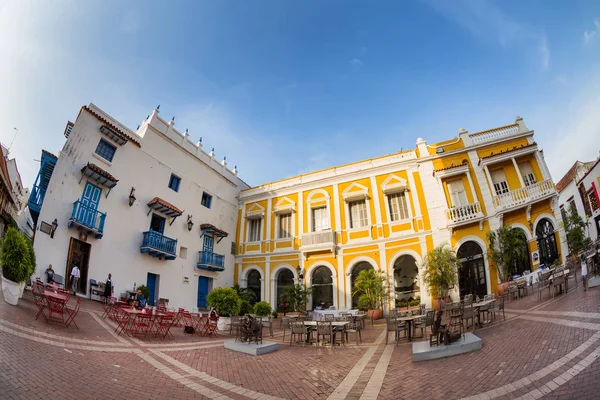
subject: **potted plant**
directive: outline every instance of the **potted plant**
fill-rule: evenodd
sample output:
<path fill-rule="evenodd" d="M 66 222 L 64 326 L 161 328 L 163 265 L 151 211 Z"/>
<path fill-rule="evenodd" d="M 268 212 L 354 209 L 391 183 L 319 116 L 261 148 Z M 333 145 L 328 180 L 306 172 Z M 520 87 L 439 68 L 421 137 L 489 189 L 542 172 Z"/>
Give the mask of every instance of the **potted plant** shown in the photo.
<path fill-rule="evenodd" d="M 210 292 L 207 297 L 207 304 L 215 309 L 219 316 L 217 327 L 217 329 L 222 331 L 229 330 L 229 326 L 231 323 L 231 316 L 235 316 L 239 315 L 241 307 L 241 299 L 234 288 L 217 288 Z"/>
<path fill-rule="evenodd" d="M 450 249 L 447 245 L 443 244 L 432 250 L 427 254 L 423 263 L 424 272 L 423 273 L 423 281 L 428 285 L 430 294 L 435 298 L 434 308 L 440 309 L 440 304 L 442 299 L 447 299 L 450 287 L 457 283 L 457 271 L 459 262 L 454 251 Z"/>
<path fill-rule="evenodd" d="M 523 240 L 521 231 L 517 228 L 501 227 L 495 231 L 489 232 L 487 236 L 489 243 L 488 256 L 492 261 L 496 268 L 501 285 L 497 287 L 497 294 L 502 295 L 507 288 L 509 279 L 515 271 L 516 263 L 527 255 L 528 257 L 528 250 L 527 243 Z"/>
<path fill-rule="evenodd" d="M 358 302 L 359 308 L 367 311 L 367 315 L 373 320 L 381 318 L 383 311 L 383 306 L 386 295 L 385 285 L 386 281 L 385 275 L 381 270 L 367 269 L 360 272 L 356 278 L 354 284 L 354 289 L 352 295 L 359 294 Z"/>
<path fill-rule="evenodd" d="M 251 314 L 254 312 L 254 308 L 253 307 L 249 301 L 245 299 L 240 299 L 240 310 L 239 315 L 244 315 Z"/>
<path fill-rule="evenodd" d="M 21 288 L 21 293 L 20 297 L 22 297 L 24 289 L 26 285 L 30 285 L 31 281 L 31 277 L 34 273 L 36 268 L 36 258 L 34 250 L 32 241 L 26 238 L 26 242 L 27 244 L 30 262 L 30 268 L 29 268 L 26 281 L 22 283 Z"/>
<path fill-rule="evenodd" d="M 304 285 L 297 284 L 284 287 L 284 292 L 281 298 L 281 303 L 280 308 L 285 309 L 284 313 L 287 312 L 306 312 L 306 307 L 308 296 L 312 294 L 312 290 Z"/>
<path fill-rule="evenodd" d="M 577 261 L 577 254 L 586 249 L 591 242 L 590 238 L 586 236 L 585 231 L 588 227 L 588 223 L 584 222 L 578 212 L 570 206 L 568 212 L 564 213 L 562 225 L 565 230 L 569 252 L 573 260 Z"/>
<path fill-rule="evenodd" d="M 268 321 L 268 317 L 271 315 L 272 311 L 270 304 L 264 301 L 258 301 L 254 306 L 254 314 L 259 317 L 262 317 L 263 322 L 264 321 Z M 264 318 L 267 317 L 266 319 Z"/>
<path fill-rule="evenodd" d="M 12 305 L 17 305 L 21 290 L 20 291 L 21 284 L 27 280 L 31 266 L 30 254 L 27 246 L 27 242 L 25 238 L 17 229 L 10 227 L 7 231 L 2 242 L 0 258 L 0 262 L 2 267 L 2 289 L 5 301 Z"/>
<path fill-rule="evenodd" d="M 252 289 L 248 288 L 243 288 L 238 285 L 240 284 L 235 284 L 232 288 L 236 291 L 240 299 L 248 301 L 251 305 L 255 304 L 257 300 L 257 297 L 255 293 Z"/>

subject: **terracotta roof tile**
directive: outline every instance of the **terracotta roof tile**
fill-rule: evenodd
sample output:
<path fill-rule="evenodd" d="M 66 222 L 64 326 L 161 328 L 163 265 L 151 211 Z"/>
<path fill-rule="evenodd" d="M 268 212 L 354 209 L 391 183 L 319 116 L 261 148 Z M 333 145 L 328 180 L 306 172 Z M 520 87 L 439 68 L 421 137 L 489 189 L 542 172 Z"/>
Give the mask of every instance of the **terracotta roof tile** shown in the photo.
<path fill-rule="evenodd" d="M 209 230 L 211 231 L 218 236 L 227 237 L 228 235 L 228 233 L 218 228 L 211 224 L 206 223 L 200 225 L 201 230 Z"/>
<path fill-rule="evenodd" d="M 452 164 L 451 166 L 439 169 L 434 170 L 434 174 L 438 172 L 440 172 L 452 169 L 461 167 L 468 166 L 468 162 L 464 162 L 463 164 L 456 165 Z"/>
<path fill-rule="evenodd" d="M 180 216 L 183 212 L 178 208 L 170 203 L 158 197 L 154 197 L 147 205 L 150 206 L 157 204 L 161 205 L 179 214 Z"/>
<path fill-rule="evenodd" d="M 559 181 L 555 186 L 555 189 L 560 193 L 569 183 L 573 181 L 577 168 L 580 163 L 580 161 L 576 161 L 573 165 L 568 171 Z"/>
<path fill-rule="evenodd" d="M 96 165 L 92 163 L 88 163 L 86 167 L 85 165 L 81 170 L 82 172 L 87 168 L 101 176 L 108 180 L 115 182 L 118 182 L 118 179 L 117 179 L 108 172 L 104 170 Z"/>
<path fill-rule="evenodd" d="M 130 141 L 139 147 L 141 147 L 139 140 L 125 133 L 106 119 L 92 110 L 88 106 L 83 106 L 81 109 L 87 111 L 112 130 L 119 136 L 126 141 Z"/>

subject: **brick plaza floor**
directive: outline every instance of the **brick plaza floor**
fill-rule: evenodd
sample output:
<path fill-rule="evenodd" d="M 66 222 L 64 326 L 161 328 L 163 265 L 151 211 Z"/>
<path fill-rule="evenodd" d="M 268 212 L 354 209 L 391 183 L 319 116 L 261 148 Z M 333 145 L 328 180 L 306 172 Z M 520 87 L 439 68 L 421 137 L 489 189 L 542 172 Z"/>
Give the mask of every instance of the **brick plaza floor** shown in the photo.
<path fill-rule="evenodd" d="M 172 399 L 456 399 L 464 398 L 479 399 L 600 399 L 600 287 L 584 292 L 580 286 L 553 298 L 545 292 L 539 302 L 536 293 L 507 303 L 506 318 L 474 332 L 483 340 L 483 350 L 449 358 L 417 363 L 411 362 L 411 345 L 404 340 L 396 346 L 390 334 L 390 345 L 385 345 L 384 321 L 376 321 L 373 327 L 369 322 L 363 334 L 363 343 L 357 347 L 351 339 L 348 346 L 289 346 L 289 331 L 284 341 L 276 319 L 273 339 L 265 329 L 265 340 L 279 341 L 282 347 L 277 352 L 257 357 L 225 350 L 222 343 L 230 338 L 223 334 L 213 338 L 184 335 L 181 328 L 174 328 L 174 340 L 134 339 L 114 334 L 114 322 L 101 318 L 102 310 L 99 304 L 85 300 L 76 321 L 81 330 L 48 324 L 42 318 L 35 320 L 36 311 L 30 292 L 26 291 L 18 306 L 9 306 L 0 295 L 0 399 L 119 399 L 123 398 Z"/>

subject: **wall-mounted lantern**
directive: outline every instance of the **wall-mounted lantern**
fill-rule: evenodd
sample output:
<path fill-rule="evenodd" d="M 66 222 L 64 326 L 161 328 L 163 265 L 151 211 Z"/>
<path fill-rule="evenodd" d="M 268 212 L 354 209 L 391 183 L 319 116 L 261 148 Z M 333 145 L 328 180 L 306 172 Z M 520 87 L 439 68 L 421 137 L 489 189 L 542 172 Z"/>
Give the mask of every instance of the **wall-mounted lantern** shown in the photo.
<path fill-rule="evenodd" d="M 56 217 L 55 219 L 51 225 L 52 227 L 50 237 L 53 238 L 58 225 Z"/>
<path fill-rule="evenodd" d="M 188 215 L 187 218 L 187 223 L 188 231 L 191 231 L 193 227 L 194 224 L 192 220 L 192 215 Z"/>
<path fill-rule="evenodd" d="M 129 201 L 128 203 L 130 207 L 133 205 L 136 200 L 135 193 L 135 188 L 133 187 L 132 186 L 129 197 Z"/>
<path fill-rule="evenodd" d="M 299 265 L 296 268 L 296 270 L 298 274 L 299 280 L 302 280 L 303 278 L 303 271 Z"/>

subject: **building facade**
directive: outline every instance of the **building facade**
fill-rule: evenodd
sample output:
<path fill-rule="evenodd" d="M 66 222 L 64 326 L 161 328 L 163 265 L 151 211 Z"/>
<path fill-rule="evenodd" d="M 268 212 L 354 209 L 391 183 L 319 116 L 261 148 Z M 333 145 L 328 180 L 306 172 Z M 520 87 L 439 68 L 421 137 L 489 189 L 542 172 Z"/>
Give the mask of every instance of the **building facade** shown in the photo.
<path fill-rule="evenodd" d="M 24 187 L 18 170 L 16 158 L 8 158 L 9 150 L 2 145 L 2 150 L 5 156 L 6 165 L 9 179 L 12 187 L 12 195 L 16 206 L 13 210 L 13 220 L 24 235 L 31 239 L 33 235 L 34 225 L 27 205 L 30 194 L 29 189 Z"/>
<path fill-rule="evenodd" d="M 432 300 L 423 279 L 422 263 L 427 252 L 444 243 L 455 250 L 461 262 L 457 284 L 450 293 L 455 299 L 469 292 L 480 296 L 495 292 L 499 280 L 496 271 L 487 258 L 487 233 L 504 225 L 518 229 L 529 250 L 529 255 L 520 261 L 516 271 L 532 270 L 564 258 L 565 234 L 558 222 L 558 196 L 541 151 L 534 140 L 534 132 L 528 129 L 521 117 L 517 117 L 514 124 L 473 134 L 461 129 L 458 138 L 430 145 L 418 138 L 415 149 L 298 176 L 246 189 L 240 193 L 239 203 L 235 279 L 241 286 L 251 288 L 259 298 L 277 308 L 284 286 L 302 282 L 313 289 L 308 307 L 333 306 L 340 309 L 356 307 L 357 297 L 352 295 L 353 281 L 361 270 L 371 268 L 384 272 L 388 280 L 389 294 L 388 308 L 393 308 L 400 302 L 414 300 L 430 305 Z"/>
<path fill-rule="evenodd" d="M 205 152 L 201 142 L 192 143 L 187 132 L 181 133 L 174 128 L 175 122 L 162 120 L 157 107 L 136 130 L 130 130 L 94 105 L 82 107 L 74 123 L 69 122 L 65 131 L 66 141 L 58 156 L 43 150 L 39 173 L 28 201 L 29 207 L 37 227 L 34 242 L 38 265 L 36 275 L 42 277 L 49 263 L 67 284 L 73 266 L 77 265 L 82 272 L 77 289 L 79 295 L 91 296 L 94 281 L 102 282 L 112 273 L 116 295 L 125 294 L 143 283 L 150 289 L 150 302 L 156 303 L 160 298 L 169 300 L 169 306 L 192 308 L 205 306 L 207 293 L 214 287 L 233 286 L 234 257 L 232 251 L 236 228 L 237 198 L 240 190 L 248 187 L 237 175 L 237 170 L 228 168 L 226 161 L 216 161 L 214 151 Z"/>
<path fill-rule="evenodd" d="M 599 205 L 600 173 L 600 156 L 596 161 L 584 162 L 577 161 L 565 175 L 557 184 L 556 187 L 559 194 L 559 205 L 563 219 L 565 218 L 565 213 L 572 209 L 576 211 L 588 225 L 586 234 L 592 241 L 596 241 L 600 235 L 600 209 Z"/>

